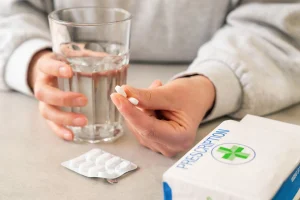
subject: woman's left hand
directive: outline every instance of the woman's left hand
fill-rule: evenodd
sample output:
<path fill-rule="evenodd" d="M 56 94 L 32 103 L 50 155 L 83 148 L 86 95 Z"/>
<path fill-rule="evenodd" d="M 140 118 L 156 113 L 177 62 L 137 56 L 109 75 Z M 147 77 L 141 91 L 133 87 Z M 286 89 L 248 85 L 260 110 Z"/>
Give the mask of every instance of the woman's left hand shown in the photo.
<path fill-rule="evenodd" d="M 138 106 L 133 106 L 126 98 L 119 94 L 114 93 L 110 96 L 112 100 L 125 119 L 129 128 L 133 133 L 141 144 L 168 157 L 172 157 L 178 153 L 189 149 L 193 145 L 198 127 L 206 113 L 213 105 L 215 97 L 215 90 L 211 81 L 203 76 L 198 75 L 186 78 L 180 78 L 162 86 L 160 81 L 153 82 L 149 89 L 137 89 L 127 85 L 122 86 L 128 97 L 133 97 L 139 100 Z"/>

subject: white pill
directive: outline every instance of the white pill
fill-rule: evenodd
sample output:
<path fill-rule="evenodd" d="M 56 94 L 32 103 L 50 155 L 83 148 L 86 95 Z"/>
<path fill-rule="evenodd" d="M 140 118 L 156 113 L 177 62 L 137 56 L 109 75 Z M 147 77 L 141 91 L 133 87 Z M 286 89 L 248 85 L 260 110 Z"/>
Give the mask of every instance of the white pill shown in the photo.
<path fill-rule="evenodd" d="M 88 176 L 93 177 L 97 177 L 99 172 L 105 172 L 105 168 L 102 164 L 102 166 L 96 166 L 89 168 L 88 172 Z"/>
<path fill-rule="evenodd" d="M 115 169 L 116 171 L 120 173 L 128 171 L 130 171 L 131 167 L 131 162 L 124 160 L 126 161 L 124 161 L 118 165 Z"/>
<path fill-rule="evenodd" d="M 118 85 L 115 87 L 115 89 L 117 92 L 118 93 L 125 97 L 126 99 L 127 95 L 126 93 L 123 89 L 123 88 Z"/>
<path fill-rule="evenodd" d="M 90 161 L 95 162 L 96 158 L 102 154 L 102 151 L 98 149 L 94 149 L 92 150 L 86 154 L 86 160 Z"/>
<path fill-rule="evenodd" d="M 73 168 L 78 168 L 80 164 L 85 162 L 85 157 L 83 156 L 79 156 L 81 157 L 78 157 L 70 161 L 70 167 Z"/>
<path fill-rule="evenodd" d="M 114 170 L 116 166 L 120 164 L 121 160 L 119 157 L 114 157 L 112 158 L 105 163 L 105 166 L 107 170 Z"/>
<path fill-rule="evenodd" d="M 109 172 L 105 171 L 101 172 L 98 172 L 98 177 L 102 178 L 111 179 L 116 178 L 116 177 L 115 173 L 111 173 L 111 175 Z"/>
<path fill-rule="evenodd" d="M 104 163 L 112 157 L 112 155 L 108 153 L 105 153 L 101 155 L 96 158 L 96 165 L 104 165 Z"/>
<path fill-rule="evenodd" d="M 126 168 L 127 170 L 128 165 L 129 167 L 131 163 L 128 161 L 123 161 L 120 165 L 120 169 L 125 169 Z"/>
<path fill-rule="evenodd" d="M 134 105 L 138 105 L 139 101 L 135 98 L 131 97 L 127 99 Z"/>
<path fill-rule="evenodd" d="M 88 171 L 90 167 L 92 167 L 94 164 L 94 162 L 88 161 L 86 162 L 85 162 L 79 165 L 79 173 L 84 173 Z"/>

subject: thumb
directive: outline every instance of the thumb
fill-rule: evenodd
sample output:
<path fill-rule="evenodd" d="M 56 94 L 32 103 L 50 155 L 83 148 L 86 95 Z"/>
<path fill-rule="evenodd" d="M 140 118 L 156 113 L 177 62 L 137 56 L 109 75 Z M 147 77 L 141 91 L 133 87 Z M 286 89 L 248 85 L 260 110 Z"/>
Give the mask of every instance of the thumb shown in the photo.
<path fill-rule="evenodd" d="M 153 89 L 159 87 L 163 85 L 161 81 L 160 80 L 157 80 L 153 81 L 151 85 L 150 85 L 148 89 Z M 137 108 L 144 112 L 148 114 L 150 116 L 156 116 L 155 110 L 140 108 L 142 107 L 139 107 Z"/>
<path fill-rule="evenodd" d="M 147 89 L 140 89 L 136 88 L 126 85 L 122 86 L 122 87 L 125 91 L 128 97 L 133 97 L 139 100 L 138 107 L 145 109 L 152 110 L 170 110 L 171 106 L 170 102 L 171 92 L 167 90 L 165 86 L 158 86 L 162 83 L 159 81 L 151 83 L 153 84 Z"/>

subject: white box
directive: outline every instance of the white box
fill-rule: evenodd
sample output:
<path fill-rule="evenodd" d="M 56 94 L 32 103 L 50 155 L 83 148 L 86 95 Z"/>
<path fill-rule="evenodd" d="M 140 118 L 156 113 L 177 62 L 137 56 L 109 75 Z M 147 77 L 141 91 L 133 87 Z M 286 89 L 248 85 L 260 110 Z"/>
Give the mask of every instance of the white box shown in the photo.
<path fill-rule="evenodd" d="M 296 195 L 300 186 L 300 150 L 300 127 L 297 127 L 297 132 L 292 132 L 287 129 L 279 131 L 273 130 L 269 127 L 262 127 L 249 123 L 240 123 L 233 121 L 225 121 L 194 147 L 184 156 L 168 170 L 163 175 L 164 196 L 166 200 L 244 200 L 268 200 L 273 198 L 275 200 L 297 199 Z"/>
<path fill-rule="evenodd" d="M 300 126 L 283 122 L 274 120 L 252 115 L 247 115 L 239 122 L 241 123 L 251 127 L 261 128 L 263 129 L 279 131 L 283 132 L 296 133 L 298 132 L 300 135 Z M 299 140 L 299 144 L 300 146 L 300 142 Z"/>

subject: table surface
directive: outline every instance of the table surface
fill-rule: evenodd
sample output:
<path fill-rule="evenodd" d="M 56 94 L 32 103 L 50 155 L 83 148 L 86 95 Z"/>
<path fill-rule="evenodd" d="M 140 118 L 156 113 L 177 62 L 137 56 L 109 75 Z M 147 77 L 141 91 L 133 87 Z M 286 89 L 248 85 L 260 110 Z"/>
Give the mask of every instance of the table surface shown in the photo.
<path fill-rule="evenodd" d="M 124 136 L 114 143 L 110 144 L 77 144 L 61 140 L 52 133 L 45 122 L 39 114 L 36 101 L 32 98 L 15 92 L 0 93 L 0 119 L 1 123 L 0 140 L 0 199 L 24 199 L 28 200 L 41 199 L 45 200 L 62 199 L 69 199 L 76 200 L 87 199 L 91 200 L 95 199 L 150 200 L 154 200 L 163 199 L 162 186 L 161 182 L 163 173 L 177 161 L 183 154 L 179 155 L 174 158 L 167 158 L 157 153 L 155 153 L 139 145 L 131 133 L 127 130 Z M 112 185 L 107 183 L 102 179 L 95 179 L 87 178 L 72 172 L 61 166 L 60 163 L 88 151 L 93 148 L 100 148 L 111 153 L 131 161 L 135 163 L 139 166 L 139 170 L 129 174 L 119 180 L 119 183 Z M 175 74 L 186 69 L 187 65 L 143 65 L 137 64 L 131 66 L 128 77 L 128 84 L 139 87 L 147 87 L 155 79 L 161 79 L 164 83 Z M 277 113 L 267 116 L 269 118 L 300 125 L 300 105 L 296 105 Z M 207 134 L 224 120 L 229 119 L 224 117 L 202 125 L 200 126 L 195 143 L 199 141 Z"/>

